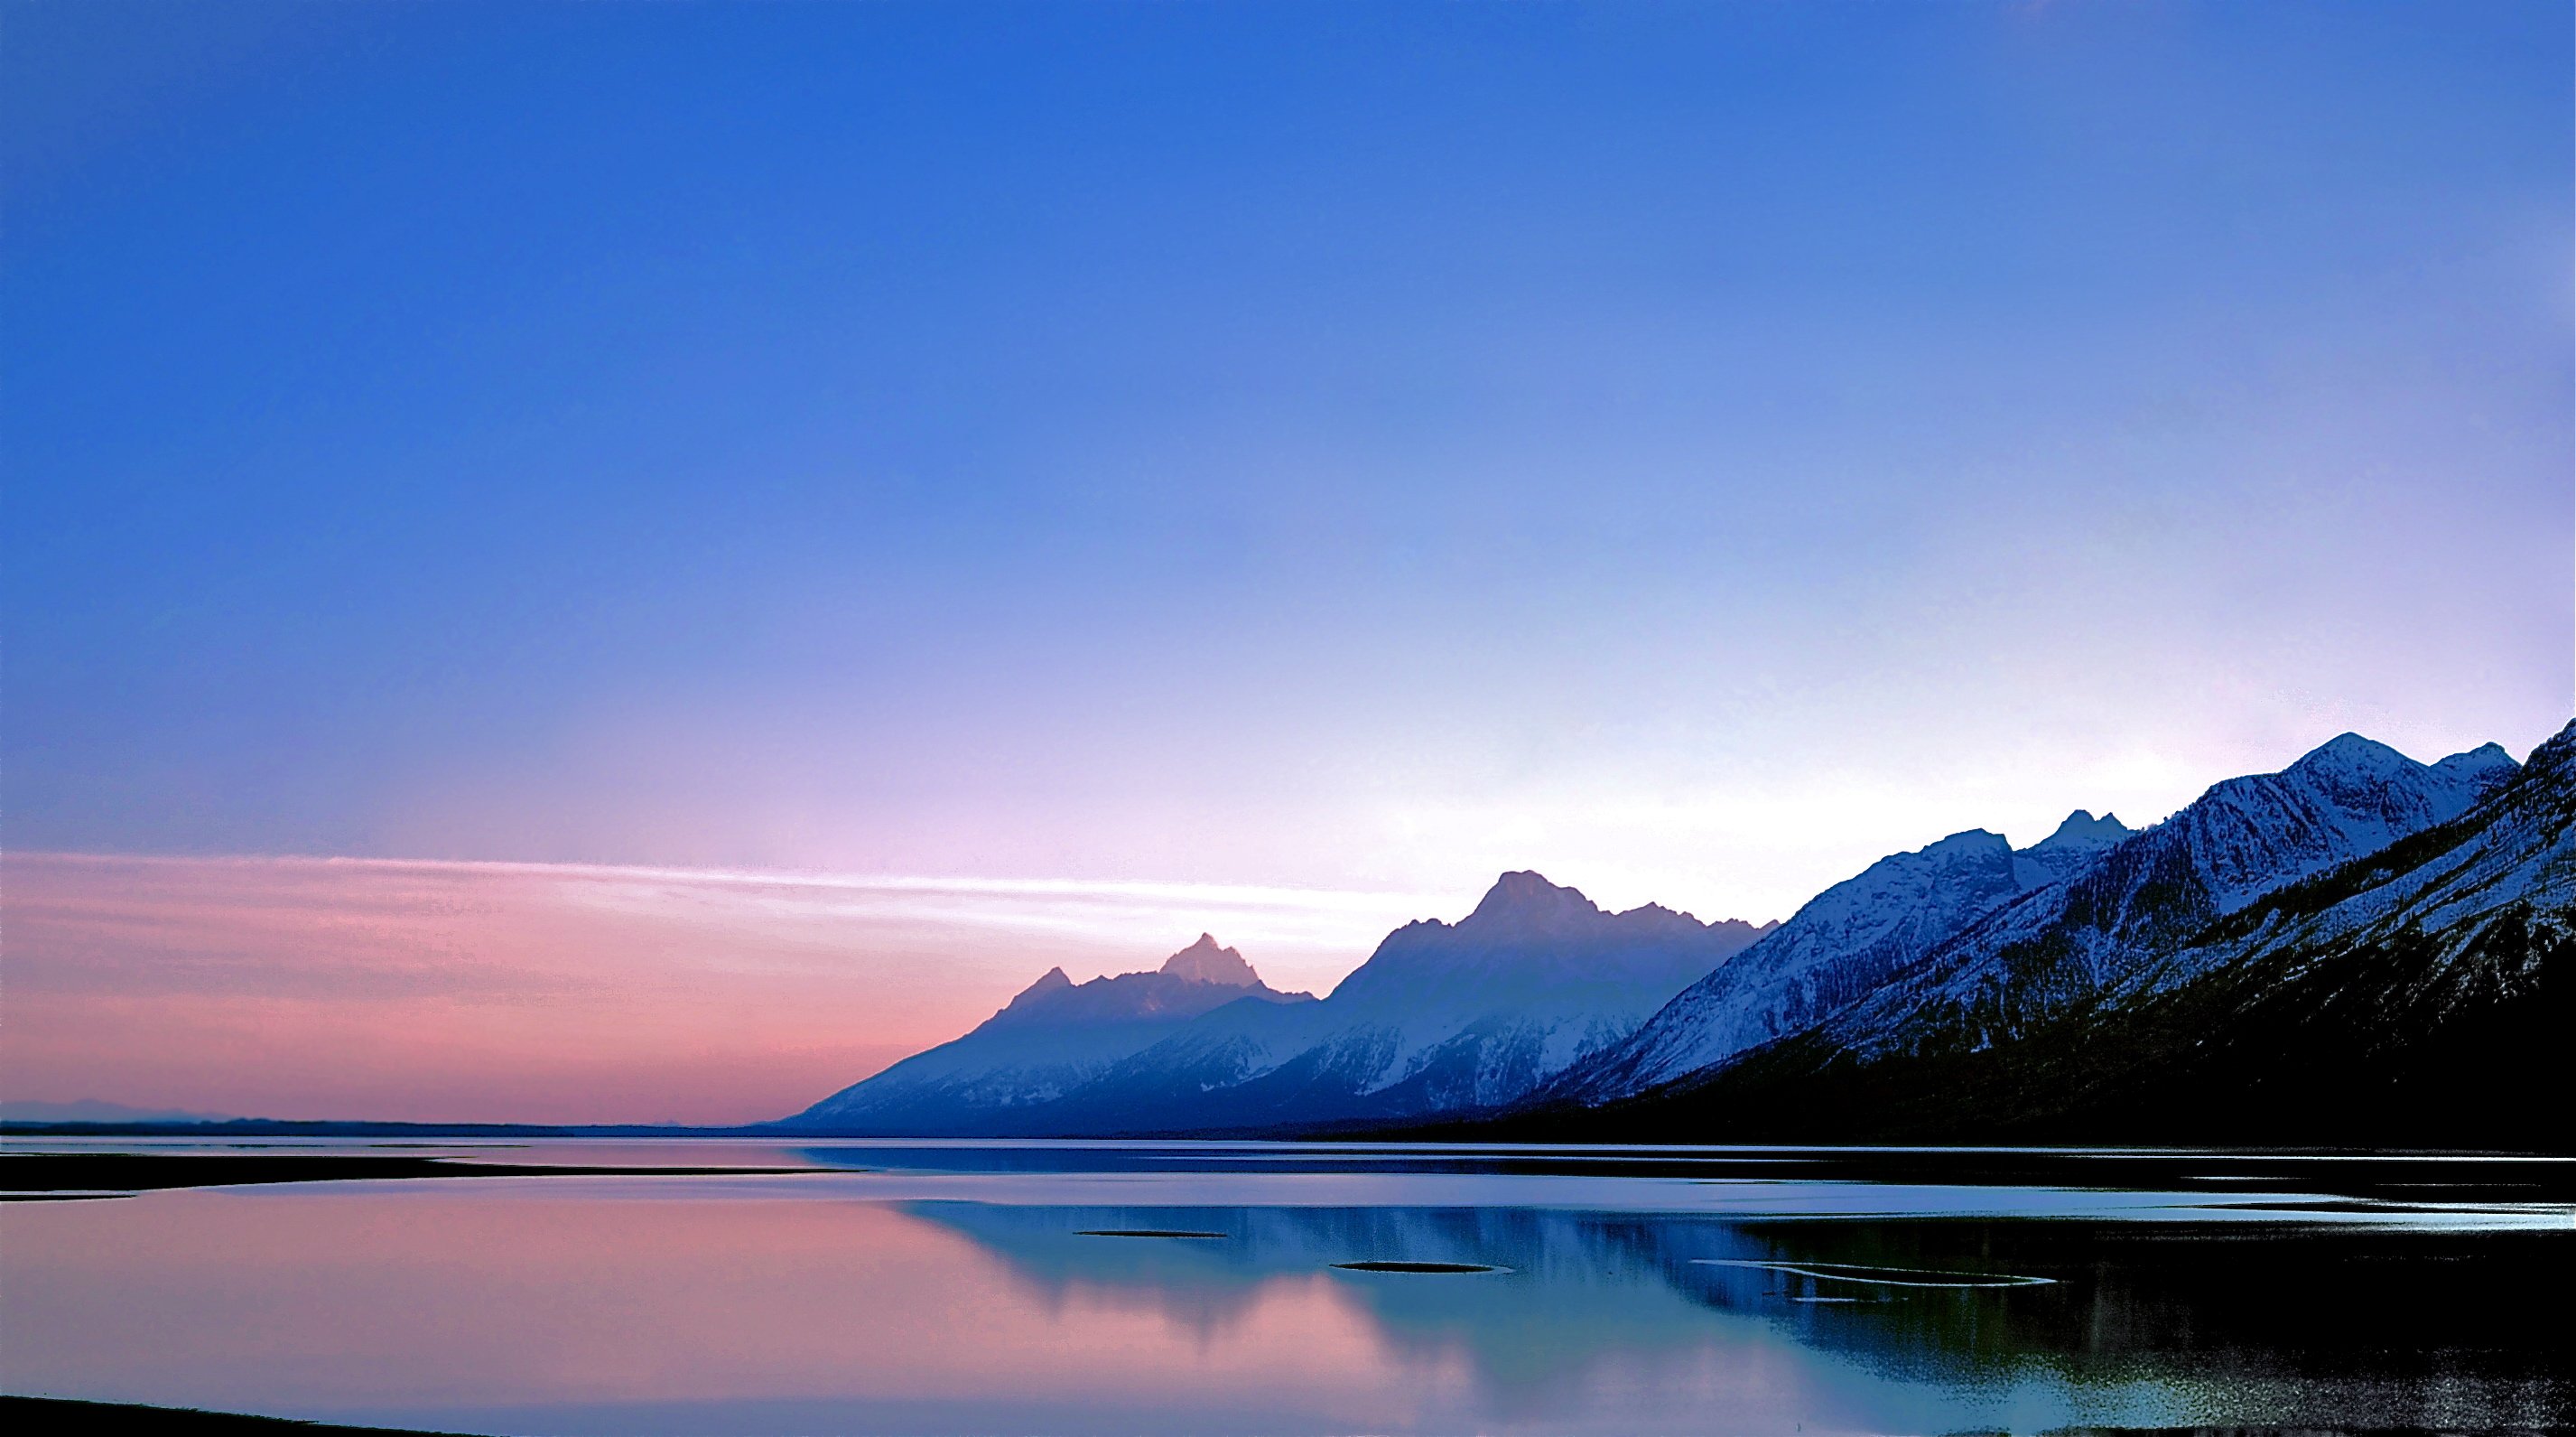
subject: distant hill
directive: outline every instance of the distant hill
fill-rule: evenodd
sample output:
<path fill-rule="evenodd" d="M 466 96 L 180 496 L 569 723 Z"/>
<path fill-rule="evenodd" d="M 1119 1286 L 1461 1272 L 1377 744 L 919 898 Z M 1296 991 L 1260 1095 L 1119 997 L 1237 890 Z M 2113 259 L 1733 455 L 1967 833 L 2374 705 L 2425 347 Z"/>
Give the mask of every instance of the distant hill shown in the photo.
<path fill-rule="evenodd" d="M 173 1109 L 144 1108 L 92 1099 L 63 1102 L 0 1100 L 0 1122 L 19 1124 L 42 1123 L 162 1124 L 177 1123 L 218 1123 L 239 1120 L 228 1116 Z"/>

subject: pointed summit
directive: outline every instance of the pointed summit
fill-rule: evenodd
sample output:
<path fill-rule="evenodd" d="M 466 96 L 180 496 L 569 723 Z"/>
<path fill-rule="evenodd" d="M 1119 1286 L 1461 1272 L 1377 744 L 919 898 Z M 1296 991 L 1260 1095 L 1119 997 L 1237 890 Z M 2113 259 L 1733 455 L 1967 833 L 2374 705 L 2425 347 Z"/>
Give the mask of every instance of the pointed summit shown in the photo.
<path fill-rule="evenodd" d="M 2347 731 L 2318 746 L 2293 763 L 2284 773 L 2312 777 L 2329 784 L 2341 781 L 2386 781 L 2392 776 L 2420 767 L 2392 747 Z"/>
<path fill-rule="evenodd" d="M 2048 836 L 2029 851 L 2107 847 L 2133 836 L 2133 831 L 2108 812 L 2097 819 L 2086 809 L 2076 809 Z"/>
<path fill-rule="evenodd" d="M 1535 871 L 1516 871 L 1503 873 L 1461 926 L 1474 925 L 1545 931 L 1601 914 L 1601 910 L 1577 889 L 1554 884 Z"/>
<path fill-rule="evenodd" d="M 2023 884 L 2032 887 L 2071 877 L 2135 833 L 2111 814 L 2096 818 L 2087 809 L 2075 809 L 2049 837 L 2014 854 Z"/>
<path fill-rule="evenodd" d="M 1194 944 L 1170 956 L 1160 968 L 1162 973 L 1189 981 L 1245 988 L 1260 986 L 1260 980 L 1254 969 L 1232 948 L 1220 947 L 1212 935 L 1203 932 Z"/>
<path fill-rule="evenodd" d="M 1060 965 L 1051 968 L 1018 996 L 1025 997 L 1040 994 L 1055 989 L 1065 989 L 1074 986 Z"/>
<path fill-rule="evenodd" d="M 2255 775 L 2216 784 L 2183 814 L 2214 804 L 2268 829 L 2259 843 L 2334 830 L 2341 860 L 2432 824 L 2449 820 L 2487 796 L 2518 771 L 2507 754 L 2490 746 L 2422 765 L 2392 747 L 2346 732 L 2313 750 L 2276 775 Z M 2291 875 L 2278 875 L 2274 881 L 2291 882 Z"/>
<path fill-rule="evenodd" d="M 2519 772 L 2520 766 L 2500 744 L 2490 742 L 2476 748 L 2447 756 L 2431 766 L 2434 772 L 2468 786 L 2483 796 Z"/>
<path fill-rule="evenodd" d="M 1059 995 L 1073 991 L 1075 986 L 1059 965 L 1051 968 L 1038 979 L 1011 999 L 1002 1011 L 1007 1012 L 1045 1005 Z"/>

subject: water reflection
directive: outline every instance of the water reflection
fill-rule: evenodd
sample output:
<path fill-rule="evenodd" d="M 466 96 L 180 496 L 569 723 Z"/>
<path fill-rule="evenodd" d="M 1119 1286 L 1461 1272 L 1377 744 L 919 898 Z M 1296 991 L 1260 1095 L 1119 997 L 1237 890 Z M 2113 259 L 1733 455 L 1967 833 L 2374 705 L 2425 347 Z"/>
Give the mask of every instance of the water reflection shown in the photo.
<path fill-rule="evenodd" d="M 1713 1353 L 1733 1362 L 1783 1337 L 1812 1358 L 1834 1420 L 1893 1430 L 2303 1421 L 2358 1426 L 2523 1426 L 2563 1424 L 2571 1414 L 2571 1362 L 2562 1344 L 2572 1245 L 2561 1232 L 2364 1234 L 2331 1227 L 1957 1220 L 1765 1221 L 1531 1210 L 1154 1209 L 1156 1220 L 1235 1233 L 1232 1244 L 1141 1251 L 1083 1244 L 1068 1233 L 1134 1214 L 926 1202 L 910 1210 L 1008 1254 L 1038 1302 L 1116 1301 L 1153 1306 L 1173 1322 L 1215 1330 L 1267 1283 L 1358 1259 L 1491 1265 L 1503 1270 L 1473 1285 L 1365 1274 L 1348 1286 L 1396 1351 L 1457 1355 L 1505 1421 L 1577 1411 L 1612 1368 L 1676 1368 Z M 1924 1272 L 1961 1275 L 1927 1285 Z"/>
<path fill-rule="evenodd" d="M 2291 1422 L 2329 1426 L 2548 1427 L 2576 1417 L 2576 1365 L 2563 1340 L 2576 1245 L 2563 1208 L 2479 1197 L 2458 1170 L 2411 1169 L 2444 1203 L 2373 1206 L 2368 1180 L 2326 1192 L 2278 1165 L 2119 1185 L 1872 1181 L 1783 1170 L 1711 1180 L 1705 1168 L 1463 1157 L 1317 1159 L 1313 1153 L 840 1148 L 795 1157 L 836 1171 L 780 1177 L 508 1178 L 163 1191 L 117 1200 L 0 1208 L 0 1383 L 12 1391 L 501 1432 L 1823 1432 Z M 2206 1209 L 2212 1189 L 2261 1193 L 2265 1208 Z M 780 1149 L 744 1146 L 741 1166 L 780 1166 Z"/>

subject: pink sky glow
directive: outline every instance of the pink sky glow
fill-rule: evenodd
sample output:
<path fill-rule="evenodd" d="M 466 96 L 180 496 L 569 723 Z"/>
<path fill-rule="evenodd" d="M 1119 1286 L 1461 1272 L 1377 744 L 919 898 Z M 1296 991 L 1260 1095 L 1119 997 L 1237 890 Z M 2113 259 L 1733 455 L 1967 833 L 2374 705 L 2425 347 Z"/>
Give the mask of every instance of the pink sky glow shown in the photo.
<path fill-rule="evenodd" d="M 445 1121 L 733 1123 L 779 1117 L 916 1050 L 964 1032 L 1052 964 L 1080 977 L 1152 966 L 1204 929 L 1241 948 L 1274 985 L 1326 990 L 1405 919 L 1462 912 L 1475 898 L 1205 885 L 867 878 L 558 865 L 303 858 L 165 858 L 13 853 L 5 857 L 8 963 L 0 1101 L 105 1101 L 248 1116 Z"/>

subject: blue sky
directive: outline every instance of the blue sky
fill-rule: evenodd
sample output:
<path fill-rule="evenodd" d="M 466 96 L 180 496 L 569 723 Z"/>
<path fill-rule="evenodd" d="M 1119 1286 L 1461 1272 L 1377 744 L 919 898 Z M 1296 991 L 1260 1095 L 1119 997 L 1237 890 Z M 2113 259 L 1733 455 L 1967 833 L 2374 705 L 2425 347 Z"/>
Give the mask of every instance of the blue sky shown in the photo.
<path fill-rule="evenodd" d="M 2494 737 L 2521 752 L 2567 719 L 2571 695 L 2570 16 L 2566 5 L 10 5 L 0 12 L 0 438 L 6 448 L 4 839 L 13 849 L 498 859 L 1449 892 L 1531 865 L 1608 899 L 1769 918 L 1880 854 L 1980 825 L 2029 842 L 2077 804 L 2141 821 L 2352 727 L 2429 758 Z"/>

